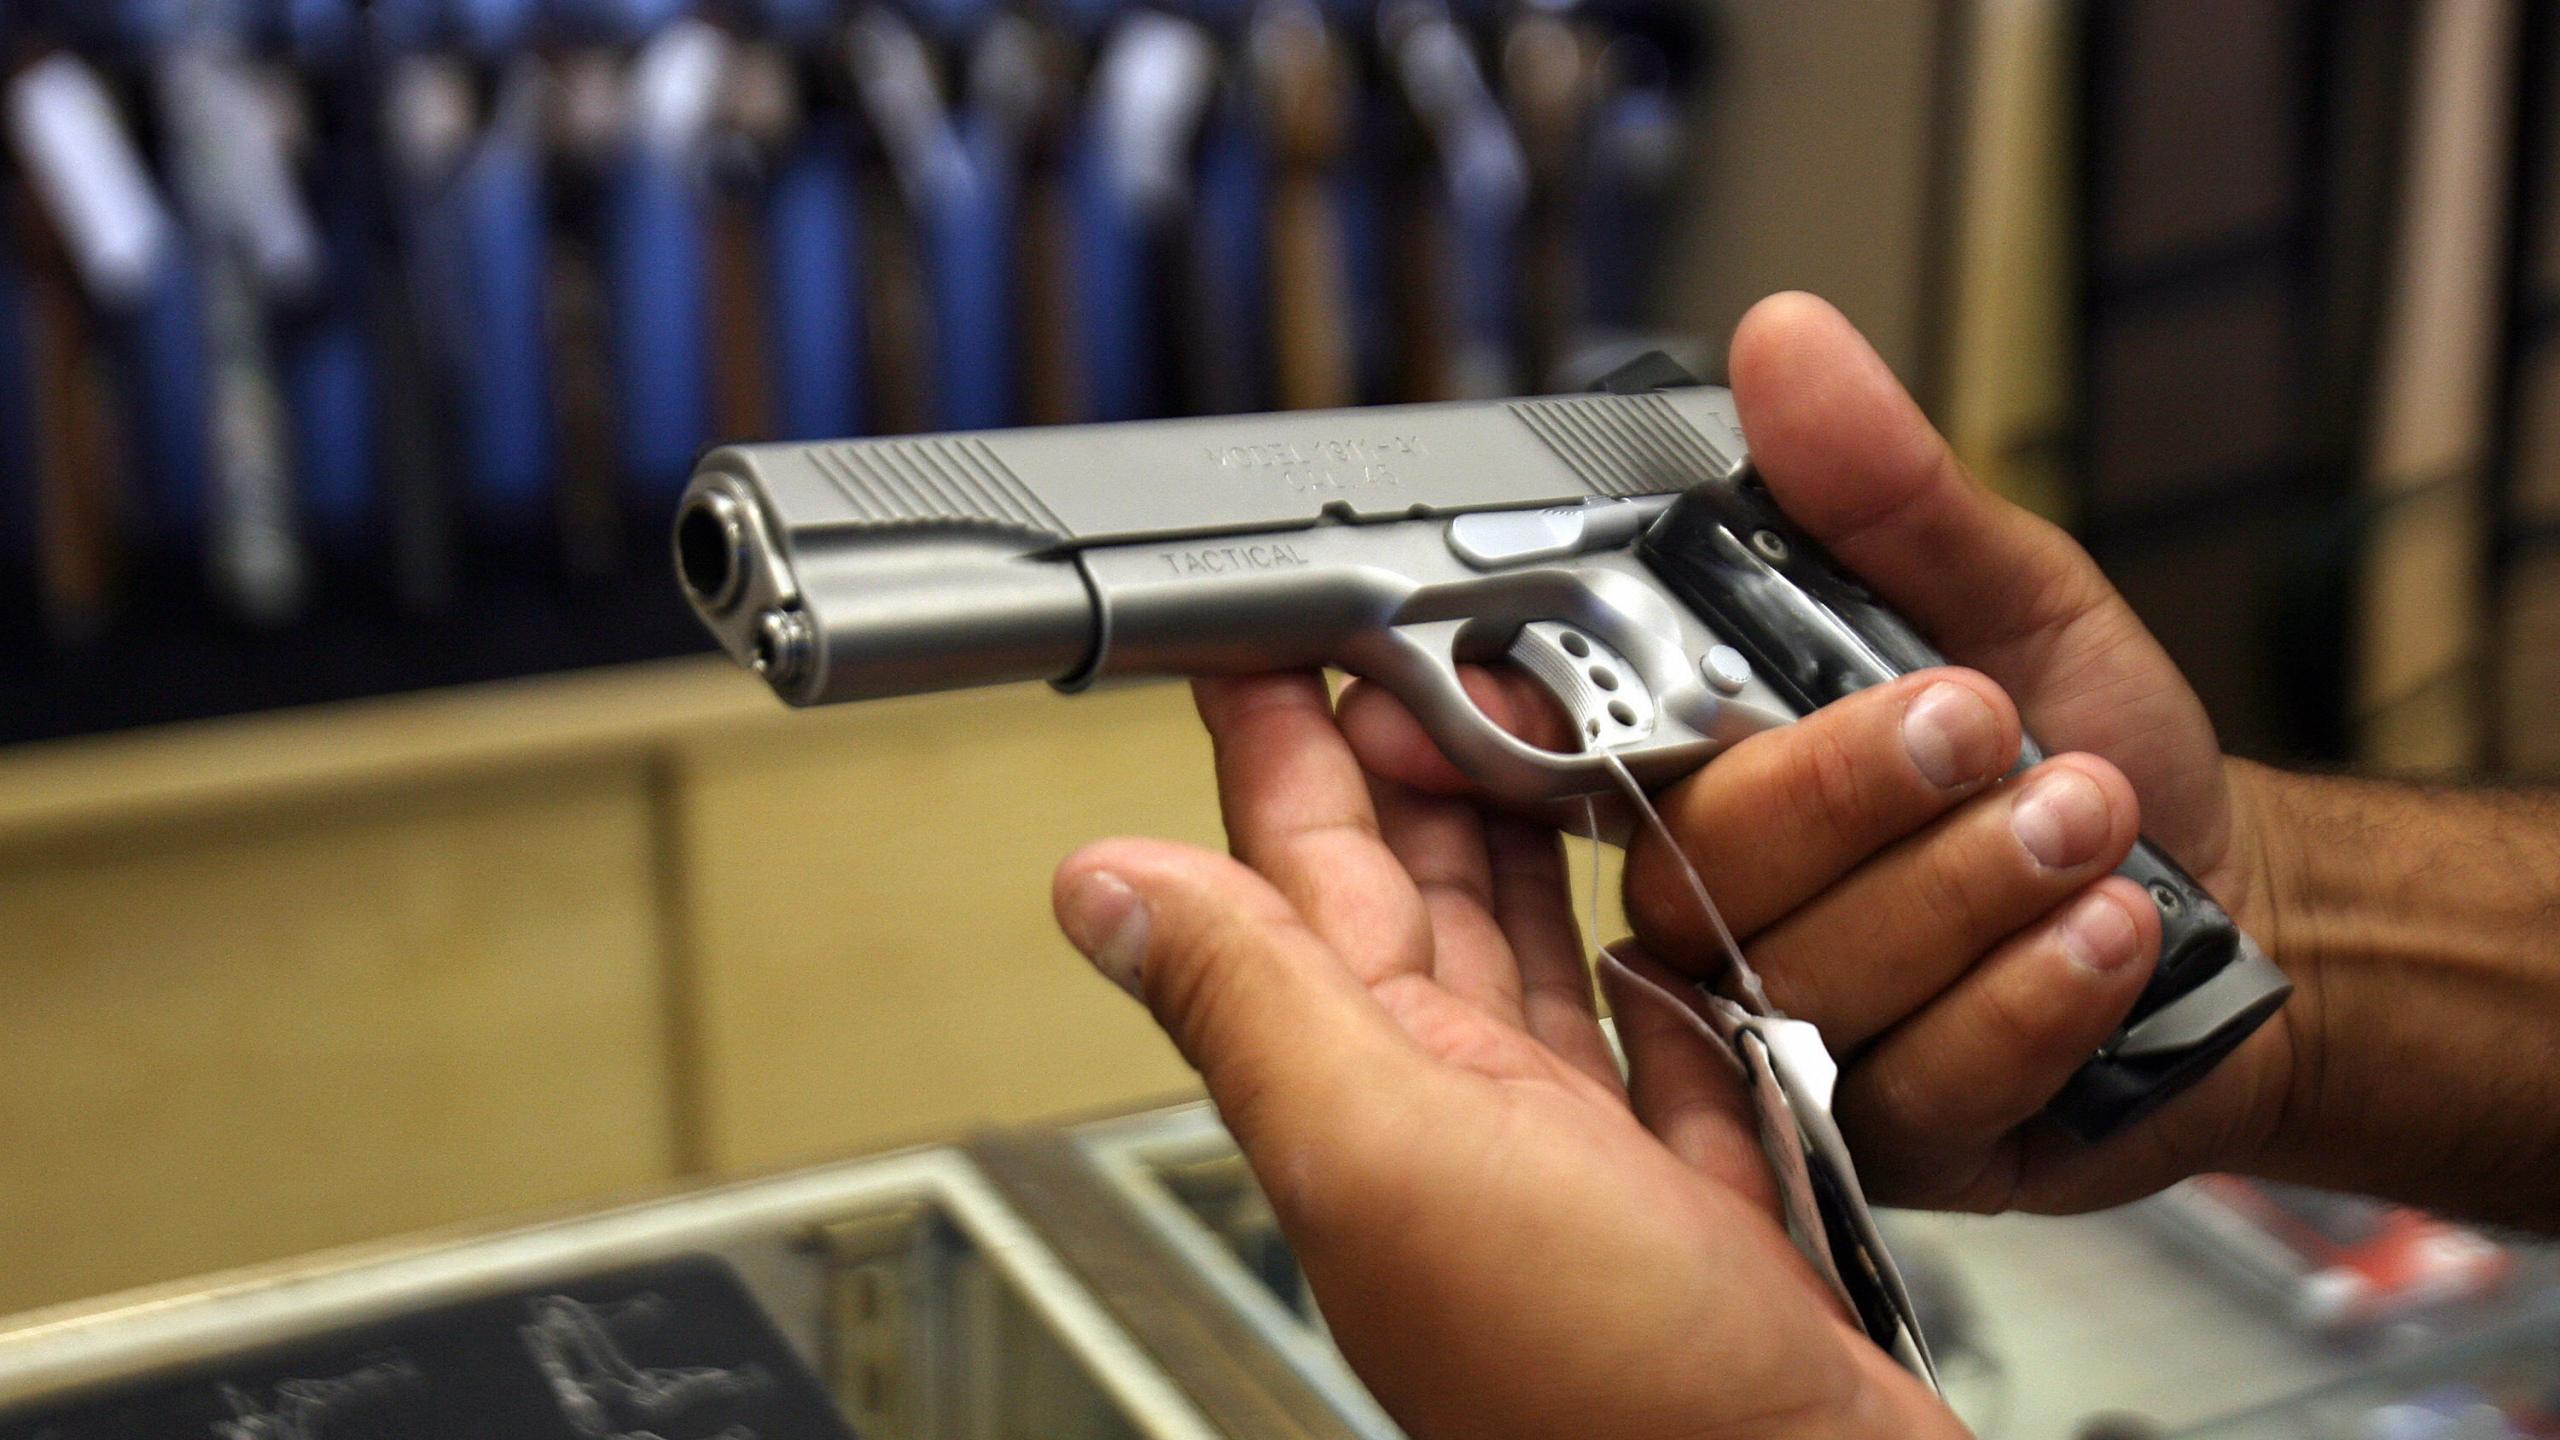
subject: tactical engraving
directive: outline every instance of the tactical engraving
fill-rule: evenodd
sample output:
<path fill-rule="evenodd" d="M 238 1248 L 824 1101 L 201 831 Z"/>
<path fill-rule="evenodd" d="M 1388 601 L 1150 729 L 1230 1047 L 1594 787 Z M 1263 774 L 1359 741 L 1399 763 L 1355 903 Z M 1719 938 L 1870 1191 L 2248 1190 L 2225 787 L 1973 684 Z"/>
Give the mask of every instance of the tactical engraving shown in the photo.
<path fill-rule="evenodd" d="M 1294 545 L 1273 542 L 1159 553 L 1174 575 L 1189 577 L 1305 567 L 1309 562 Z"/>

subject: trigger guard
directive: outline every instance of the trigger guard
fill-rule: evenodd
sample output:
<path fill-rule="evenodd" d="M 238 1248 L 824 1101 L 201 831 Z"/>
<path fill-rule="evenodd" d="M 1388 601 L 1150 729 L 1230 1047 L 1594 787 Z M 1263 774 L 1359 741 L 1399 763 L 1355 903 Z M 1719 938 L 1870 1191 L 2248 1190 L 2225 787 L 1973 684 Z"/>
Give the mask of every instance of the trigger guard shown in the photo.
<path fill-rule="evenodd" d="M 1679 721 L 1657 704 L 1654 723 L 1643 739 L 1606 750 L 1550 751 L 1533 746 L 1506 731 L 1483 713 L 1460 680 L 1458 652 L 1465 621 L 1438 621 L 1377 630 L 1341 663 L 1353 674 L 1382 686 L 1404 703 L 1455 766 L 1501 802 L 1543 808 L 1558 827 L 1577 834 L 1592 834 L 1595 811 L 1601 839 L 1621 842 L 1635 819 L 1625 811 L 1616 770 L 1619 765 L 1646 791 L 1656 790 L 1690 773 L 1742 735 L 1788 721 L 1730 701 L 1715 701 L 1715 734 Z"/>

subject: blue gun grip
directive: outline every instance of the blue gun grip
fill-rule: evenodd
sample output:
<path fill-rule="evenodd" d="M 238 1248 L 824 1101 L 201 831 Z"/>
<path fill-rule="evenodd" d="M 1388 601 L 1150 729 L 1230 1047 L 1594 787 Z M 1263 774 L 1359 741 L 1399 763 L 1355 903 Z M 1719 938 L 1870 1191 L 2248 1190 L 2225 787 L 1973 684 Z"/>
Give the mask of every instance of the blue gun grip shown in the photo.
<path fill-rule="evenodd" d="M 319 548 L 342 557 L 365 544 L 372 517 L 372 379 L 361 318 L 333 298 L 329 311 L 299 321 L 285 339 L 283 362 L 285 400 L 291 416 L 295 463 L 300 476 L 303 519 Z"/>
<path fill-rule="evenodd" d="M 449 201 L 456 207 L 463 261 L 461 314 L 468 324 L 452 362 L 467 414 L 460 455 L 471 511 L 477 519 L 516 539 L 538 533 L 552 518 L 553 455 L 544 288 L 546 266 L 545 205 L 540 149 L 529 137 L 491 136 L 457 179 Z"/>
<path fill-rule="evenodd" d="M 607 280 L 616 409 L 626 478 L 647 504 L 672 503 L 687 480 L 694 455 L 709 434 L 708 333 L 704 215 L 692 182 L 681 166 L 660 157 L 634 151 L 615 160 L 605 186 Z"/>
<path fill-rule="evenodd" d="M 7 243 L 9 215 L 0 210 L 0 604 L 12 619 L 0 628 L 0 636 L 20 628 L 18 618 L 34 615 L 41 563 L 42 518 L 36 466 L 30 334 L 23 278 L 17 257 Z"/>
<path fill-rule="evenodd" d="M 1519 237 L 1516 212 L 1507 206 L 1468 202 L 1464 196 L 1453 207 L 1453 258 L 1457 324 L 1464 344 L 1475 354 L 1497 362 L 1509 373 L 1519 353 L 1517 327 L 1517 273 Z"/>
<path fill-rule="evenodd" d="M 322 291 L 315 305 L 283 327 L 278 355 L 285 403 L 291 418 L 295 465 L 300 477 L 303 520 L 318 549 L 336 560 L 355 557 L 368 545 L 373 517 L 374 395 L 364 310 L 365 251 L 369 227 L 351 186 L 335 185 L 319 198 L 328 256 Z"/>
<path fill-rule="evenodd" d="M 859 253 L 859 208 L 850 147 L 836 126 L 811 127 L 780 159 L 769 188 L 766 239 L 771 301 L 769 313 L 777 353 L 775 411 L 780 440 L 804 440 L 856 435 L 865 429 L 865 375 Z"/>
<path fill-rule="evenodd" d="M 208 477 L 211 411 L 207 349 L 192 240 L 176 233 L 150 292 L 135 307 L 112 315 L 108 326 L 125 402 L 132 448 L 126 472 L 133 485 L 134 539 L 147 573 L 168 576 L 201 571 L 208 518 Z"/>
<path fill-rule="evenodd" d="M 1389 125 L 1385 106 L 1374 98 L 1355 100 L 1354 140 L 1332 183 L 1341 240 L 1347 297 L 1339 320 L 1350 327 L 1354 372 L 1354 398 L 1361 404 L 1385 403 L 1398 397 L 1390 394 L 1394 374 L 1395 335 L 1394 248 L 1384 193 L 1390 182 L 1381 157 L 1389 152 L 1382 142 Z"/>
<path fill-rule="evenodd" d="M 1110 421 L 1146 418 L 1162 410 L 1152 350 L 1156 340 L 1149 295 L 1150 238 L 1143 218 L 1114 186 L 1111 159 L 1089 128 L 1076 142 L 1069 166 L 1075 252 L 1073 269 L 1083 361 L 1087 371 L 1086 420 Z"/>
<path fill-rule="evenodd" d="M 1198 239 L 1204 294 L 1210 308 L 1206 330 L 1213 357 L 1207 402 L 1212 410 L 1235 413 L 1270 409 L 1272 357 L 1270 243 L 1270 169 L 1265 141 L 1250 119 L 1231 111 L 1210 125 L 1201 156 Z"/>
<path fill-rule="evenodd" d="M 537 0 L 447 0 L 444 19 L 466 48 L 483 56 L 500 56 L 525 46 L 541 14 Z"/>
<path fill-rule="evenodd" d="M 931 199 L 929 268 L 936 333 L 937 420 L 942 429 L 989 429 L 1009 423 L 1013 414 L 1014 176 L 1010 158 L 1001 152 L 1001 143 L 979 116 L 962 116 L 957 126 L 971 184 L 951 186 Z"/>

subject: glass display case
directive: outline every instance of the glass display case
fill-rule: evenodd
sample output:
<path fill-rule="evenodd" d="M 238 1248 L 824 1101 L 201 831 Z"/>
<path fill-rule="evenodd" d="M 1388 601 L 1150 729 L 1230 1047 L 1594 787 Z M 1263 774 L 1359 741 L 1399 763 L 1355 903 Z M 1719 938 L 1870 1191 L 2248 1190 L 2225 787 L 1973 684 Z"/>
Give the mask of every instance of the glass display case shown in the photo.
<path fill-rule="evenodd" d="M 2314 1389 L 2177 1432 L 2178 1440 L 2484 1440 L 2533 1440 L 2560 1434 L 2560 1289 L 2542 1288 L 2492 1323 L 2463 1329 L 2459 1334 Z"/>
<path fill-rule="evenodd" d="M 1327 1344 L 1258 1193 L 1210 1111 L 1197 1105 L 1058 1131 L 1011 1132 L 709 1188 L 552 1223 L 347 1252 L 22 1317 L 0 1332 L 0 1438 L 42 1440 L 147 1432 L 253 1440 L 314 1440 L 325 1434 L 547 1436 L 676 1440 L 860 1436 L 867 1440 L 1377 1440 L 1397 1434 Z"/>
<path fill-rule="evenodd" d="M 508 1434 L 582 1440 L 1394 1440 L 1401 1434 L 1337 1354 L 1268 1205 L 1209 1106 L 1194 1104 L 1050 1128 L 1016 1130 L 695 1190 L 567 1219 L 369 1247 L 0 1321 L 0 1440 L 69 1440 L 142 1433 L 247 1440 Z M 1945 1364 L 1951 1403 L 1985 1440 L 2107 1435 L 2364 1440 L 2495 1440 L 2560 1434 L 2560 1253 L 2501 1239 L 2514 1267 L 2496 1291 L 2347 1334 L 2268 1302 L 2262 1275 L 2179 1229 L 2176 1198 L 2078 1219 L 1892 1216 L 1894 1239 Z"/>

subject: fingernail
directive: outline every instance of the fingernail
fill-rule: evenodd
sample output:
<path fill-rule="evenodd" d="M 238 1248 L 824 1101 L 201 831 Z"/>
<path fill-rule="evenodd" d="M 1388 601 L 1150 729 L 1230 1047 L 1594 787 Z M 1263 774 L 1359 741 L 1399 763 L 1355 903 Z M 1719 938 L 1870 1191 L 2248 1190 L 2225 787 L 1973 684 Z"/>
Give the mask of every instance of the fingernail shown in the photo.
<path fill-rule="evenodd" d="M 2093 859 L 2109 835 L 2108 802 L 2097 782 L 2077 769 L 2064 766 L 2051 769 L 2031 781 L 2026 793 L 2013 803 L 2010 824 L 2016 838 L 2038 863 L 2048 869 L 2070 869 Z"/>
<path fill-rule="evenodd" d="M 2074 962 L 2093 972 L 2106 973 L 2119 969 L 2136 959 L 2139 937 L 2135 922 L 2120 903 L 2106 894 L 2092 894 L 2083 898 L 2065 917 L 2060 931 L 2064 948 Z"/>
<path fill-rule="evenodd" d="M 1121 879 L 1107 872 L 1094 871 L 1077 880 L 1063 905 L 1062 926 L 1071 942 L 1107 977 L 1134 997 L 1139 995 L 1139 972 L 1146 942 L 1147 912 L 1137 893 Z"/>
<path fill-rule="evenodd" d="M 1926 688 L 1908 707 L 1902 725 L 1902 737 L 1911 760 L 1926 778 L 1941 788 L 1951 789 L 1987 778 L 2000 765 L 1998 720 L 1991 707 L 1971 688 L 1951 681 L 1940 681 Z"/>

